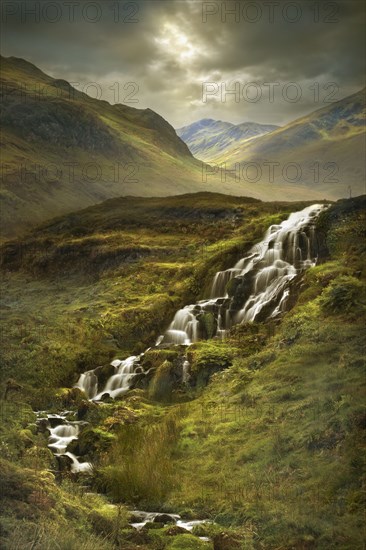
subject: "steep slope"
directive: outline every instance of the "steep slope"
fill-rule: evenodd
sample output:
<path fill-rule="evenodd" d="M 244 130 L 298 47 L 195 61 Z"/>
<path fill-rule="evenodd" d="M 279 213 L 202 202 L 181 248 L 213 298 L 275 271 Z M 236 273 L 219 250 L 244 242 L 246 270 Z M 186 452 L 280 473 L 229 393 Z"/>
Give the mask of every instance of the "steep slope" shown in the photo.
<path fill-rule="evenodd" d="M 136 389 L 116 400 L 94 405 L 72 386 L 81 371 L 101 365 L 105 376 L 111 375 L 110 361 L 126 353 L 141 352 L 167 324 L 176 308 L 202 296 L 216 271 L 228 268 L 261 239 L 266 230 L 306 204 L 263 203 L 250 199 L 204 193 L 178 197 L 114 200 L 59 219 L 1 248 L 4 265 L 2 309 L 6 344 L 3 348 L 3 391 L 9 376 L 13 379 L 13 392 L 0 402 L 3 421 L 1 428 L 2 509 L 2 545 L 5 549 L 33 547 L 39 549 L 56 547 L 107 550 L 120 548 L 162 550 L 240 548 L 293 550 L 362 548 L 365 416 L 364 397 L 365 245 L 365 197 L 337 202 L 317 222 L 317 232 L 325 238 L 327 248 L 320 264 L 308 271 L 300 286 L 296 306 L 277 323 L 253 323 L 236 327 L 224 340 L 200 341 L 186 350 L 181 347 L 146 351 L 143 365 L 153 371 L 153 380 L 149 387 Z M 47 447 L 49 433 L 36 428 L 34 410 L 75 411 L 83 426 L 79 439 L 69 451 L 95 464 L 95 473 L 86 477 L 60 471 L 61 483 L 56 483 L 53 472 L 61 468 Z M 151 525 L 139 532 L 127 526 L 128 512 L 121 503 L 179 514 L 186 518 L 209 518 L 217 524 L 196 525 L 193 535 L 211 537 L 206 543 L 172 526 Z M 179 356 L 189 351 L 191 382 L 181 385 Z M 91 492 L 104 490 L 118 506 Z"/>
<path fill-rule="evenodd" d="M 173 182 L 178 181 L 182 191 L 195 180 L 199 181 L 201 166 L 192 156 L 185 144 L 177 137 L 173 128 L 161 117 L 149 109 L 140 110 L 121 105 L 112 106 L 106 102 L 93 99 L 71 87 L 67 82 L 49 77 L 33 65 L 23 60 L 14 58 L 2 58 L 2 99 L 1 112 L 2 136 L 3 188 L 2 193 L 5 231 L 9 234 L 19 225 L 38 222 L 53 215 L 77 209 L 113 196 L 120 196 L 128 190 L 132 192 L 138 188 L 143 195 L 152 184 L 156 193 L 168 194 L 173 192 Z"/>
<path fill-rule="evenodd" d="M 37 376 L 36 365 L 47 364 L 49 377 L 64 380 L 71 374 L 75 377 L 75 364 L 83 371 L 90 356 L 90 367 L 109 361 L 105 350 L 113 350 L 118 356 L 145 349 L 154 342 L 179 307 L 196 299 L 219 269 L 230 267 L 239 253 L 261 238 L 266 227 L 287 217 L 292 210 L 305 208 L 309 203 L 262 203 L 256 199 L 208 193 L 198 193 L 164 198 L 121 197 L 60 217 L 32 230 L 28 235 L 2 244 L 0 252 L 3 287 L 2 297 L 4 334 L 9 344 L 3 350 L 3 376 L 18 376 L 28 387 Z M 22 337 L 29 332 L 36 339 L 30 345 L 35 354 L 35 362 L 17 373 L 17 365 L 23 364 L 29 350 L 22 346 Z M 71 333 L 80 329 L 83 335 L 80 341 L 76 340 L 60 354 L 57 350 L 67 329 Z M 95 331 L 101 330 L 102 340 L 93 341 Z M 47 329 L 45 333 L 36 331 L 38 322 Z M 46 339 L 53 342 L 51 351 L 46 345 Z"/>
<path fill-rule="evenodd" d="M 193 157 L 186 145 L 163 118 L 149 109 L 141 110 L 119 104 L 111 105 L 104 101 L 92 98 L 76 90 L 66 81 L 52 78 L 25 60 L 14 58 L 2 58 L 1 140 L 2 162 L 1 201 L 2 205 L 1 228 L 2 239 L 12 237 L 54 216 L 78 210 L 110 198 L 130 195 L 139 196 L 167 196 L 208 190 L 233 195 L 251 196 L 263 200 L 319 200 L 327 196 L 324 185 L 305 186 L 279 179 L 275 185 L 264 178 L 259 182 L 242 175 L 238 178 L 222 169 L 212 169 Z M 349 192 L 344 184 L 337 192 L 339 197 Z"/>
<path fill-rule="evenodd" d="M 268 173 L 269 168 L 265 168 L 264 162 L 279 163 L 274 169 L 273 183 L 283 182 L 286 165 L 296 162 L 301 173 L 298 181 L 314 188 L 322 188 L 327 196 L 335 198 L 339 197 L 345 187 L 350 185 L 354 195 L 364 192 L 365 166 L 365 89 L 359 92 L 314 112 L 268 134 L 249 141 L 243 140 L 221 154 L 216 155 L 212 160 L 218 163 L 225 163 L 227 168 L 231 168 L 237 163 L 257 162 L 262 168 L 263 174 Z M 296 181 L 296 172 L 290 169 L 287 173 L 289 180 Z"/>
<path fill-rule="evenodd" d="M 211 119 L 203 119 L 177 130 L 177 134 L 188 146 L 195 157 L 206 162 L 210 163 L 217 155 L 224 154 L 226 150 L 232 147 L 237 143 L 273 131 L 279 126 L 259 124 L 254 122 L 246 122 L 236 125 L 226 122 L 218 121 Z"/>

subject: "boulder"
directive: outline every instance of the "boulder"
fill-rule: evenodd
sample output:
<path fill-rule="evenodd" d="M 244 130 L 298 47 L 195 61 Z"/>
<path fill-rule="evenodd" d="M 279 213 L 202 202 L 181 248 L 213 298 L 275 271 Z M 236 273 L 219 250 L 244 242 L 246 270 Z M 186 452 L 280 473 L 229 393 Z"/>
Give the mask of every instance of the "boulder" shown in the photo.
<path fill-rule="evenodd" d="M 115 367 L 110 364 L 106 365 L 100 366 L 94 369 L 94 372 L 98 379 L 98 386 L 99 388 L 103 388 L 106 384 L 109 378 L 115 374 L 116 372 Z"/>
<path fill-rule="evenodd" d="M 65 418 L 62 416 L 61 416 L 54 414 L 56 415 L 49 415 L 47 421 L 51 428 L 55 428 L 57 426 L 61 425 L 65 423 Z M 45 419 L 41 419 L 42 421 Z"/>
<path fill-rule="evenodd" d="M 157 522 L 165 524 L 170 523 L 175 523 L 176 521 L 176 520 L 172 515 L 163 513 L 162 514 L 158 514 L 155 516 L 153 521 L 156 523 Z"/>
<path fill-rule="evenodd" d="M 48 430 L 49 424 L 49 422 L 47 418 L 39 418 L 36 423 L 37 427 L 37 431 L 40 433 L 44 433 Z"/>
<path fill-rule="evenodd" d="M 69 456 L 65 455 L 55 455 L 56 460 L 58 465 L 58 470 L 61 472 L 70 472 L 71 470 L 72 460 Z"/>

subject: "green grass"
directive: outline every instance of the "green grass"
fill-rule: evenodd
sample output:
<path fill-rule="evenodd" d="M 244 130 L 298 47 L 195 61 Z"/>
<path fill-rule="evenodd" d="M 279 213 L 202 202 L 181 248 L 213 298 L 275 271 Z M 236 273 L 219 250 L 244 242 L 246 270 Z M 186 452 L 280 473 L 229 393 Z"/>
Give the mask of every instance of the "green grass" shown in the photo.
<path fill-rule="evenodd" d="M 222 195 L 199 194 L 165 199 L 117 199 L 55 221 L 31 233 L 27 239 L 6 243 L 1 250 L 3 269 L 2 304 L 3 336 L 7 343 L 3 350 L 3 383 L 10 376 L 24 386 L 24 398 L 29 400 L 34 394 L 39 405 L 42 392 L 48 402 L 52 391 L 61 386 L 72 386 L 79 373 L 116 358 L 142 352 L 162 333 L 178 308 L 203 296 L 209 291 L 212 278 L 216 271 L 232 266 L 251 245 L 260 240 L 267 226 L 280 216 L 283 220 L 292 209 L 305 207 L 304 203 L 263 204 L 252 199 L 226 198 L 224 204 Z"/>
<path fill-rule="evenodd" d="M 142 361 L 155 372 L 145 389 L 135 389 L 117 401 L 87 407 L 84 418 L 90 423 L 80 437 L 78 452 L 96 465 L 92 478 L 76 481 L 64 476 L 60 485 L 46 469 L 55 468 L 44 435 L 36 433 L 32 408 L 84 408 L 82 394 L 68 390 L 80 372 L 143 349 L 166 327 L 176 309 L 205 295 L 214 272 L 230 266 L 253 244 L 259 240 L 270 223 L 276 223 L 305 204 L 264 204 L 230 197 L 222 208 L 222 196 L 202 195 L 173 199 L 121 202 L 95 207 L 49 224 L 22 241 L 5 244 L 2 250 L 5 294 L 2 311 L 7 346 L 3 349 L 4 385 L 9 377 L 24 387 L 2 402 L 2 470 L 7 496 L 2 510 L 5 548 L 18 548 L 34 542 L 34 548 L 51 548 L 67 521 L 68 531 L 63 548 L 143 548 L 159 550 L 174 548 L 199 548 L 198 539 L 186 534 L 169 535 L 166 529 L 149 529 L 138 534 L 127 528 L 125 504 L 146 509 L 180 513 L 186 517 L 215 520 L 215 524 L 197 527 L 193 534 L 212 538 L 201 548 L 227 543 L 228 548 L 305 549 L 362 548 L 363 509 L 365 392 L 363 330 L 365 319 L 365 251 L 362 238 L 365 210 L 361 199 L 338 202 L 323 215 L 318 224 L 330 251 L 318 266 L 306 272 L 296 305 L 279 323 L 236 326 L 225 341 L 202 341 L 188 349 L 195 384 L 188 388 L 172 384 L 171 369 L 183 350 L 150 350 Z M 138 259 L 125 258 L 126 251 L 148 249 L 150 253 Z M 85 482 L 106 496 L 83 496 Z M 67 263 L 59 250 L 66 246 L 74 252 Z M 22 324 L 44 330 L 19 331 Z M 160 391 L 163 382 L 170 393 L 169 398 Z M 134 205 L 140 216 L 126 214 Z"/>

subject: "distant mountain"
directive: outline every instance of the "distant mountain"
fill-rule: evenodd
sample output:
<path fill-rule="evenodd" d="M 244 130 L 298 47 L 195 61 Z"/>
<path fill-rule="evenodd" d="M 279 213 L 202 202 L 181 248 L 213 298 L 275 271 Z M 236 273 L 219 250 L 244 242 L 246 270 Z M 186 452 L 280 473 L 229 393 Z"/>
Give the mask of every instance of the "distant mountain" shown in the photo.
<path fill-rule="evenodd" d="M 337 156 L 332 154 L 330 160 L 336 159 L 352 169 L 336 188 L 322 183 L 316 185 L 293 183 L 278 178 L 274 185 L 265 176 L 256 181 L 242 175 L 238 179 L 223 170 L 213 170 L 200 160 L 196 159 L 169 123 L 151 109 L 137 109 L 92 98 L 74 89 L 68 82 L 50 77 L 28 61 L 16 58 L 1 58 L 2 64 L 0 93 L 1 151 L 1 237 L 7 239 L 54 217 L 76 211 L 106 200 L 124 196 L 159 197 L 207 191 L 274 201 L 289 200 L 316 200 L 324 198 L 339 198 L 347 195 L 349 182 L 360 181 L 363 153 L 359 146 L 362 129 L 358 102 L 340 111 L 330 140 L 324 116 L 318 129 L 315 114 L 309 127 L 279 139 L 276 147 L 268 145 L 271 157 L 276 151 L 283 161 L 296 158 L 297 146 L 301 154 L 306 140 L 317 127 L 316 137 L 308 157 L 315 160 L 330 141 L 337 143 Z M 262 151 L 253 147 L 258 143 L 265 151 L 271 136 L 282 136 L 282 129 L 276 129 L 266 136 L 252 137 L 255 131 L 269 131 L 270 127 L 247 122 L 238 126 L 218 121 L 204 120 L 199 123 L 207 141 L 214 139 L 215 158 L 229 160 L 228 165 L 246 158 L 258 157 L 264 159 Z M 222 133 L 219 144 L 216 136 Z"/>
<path fill-rule="evenodd" d="M 366 88 L 354 94 L 298 119 L 268 134 L 249 141 L 243 139 L 213 158 L 214 162 L 223 163 L 229 168 L 251 162 L 259 163 L 265 173 L 265 162 L 278 163 L 278 169 L 274 168 L 274 184 L 284 183 L 283 172 L 290 163 L 296 163 L 301 171 L 301 183 L 316 189 L 321 189 L 327 197 L 338 198 L 345 195 L 345 189 L 348 185 L 354 196 L 365 192 L 365 106 Z M 289 180 L 297 174 L 289 170 Z"/>
<path fill-rule="evenodd" d="M 253 122 L 245 122 L 237 125 L 227 122 L 219 121 L 212 119 L 203 119 L 189 125 L 176 130 L 177 134 L 188 146 L 193 155 L 199 159 L 209 163 L 216 157 L 235 145 L 236 143 L 262 135 L 277 129 L 278 126 L 266 124 L 260 124 Z"/>

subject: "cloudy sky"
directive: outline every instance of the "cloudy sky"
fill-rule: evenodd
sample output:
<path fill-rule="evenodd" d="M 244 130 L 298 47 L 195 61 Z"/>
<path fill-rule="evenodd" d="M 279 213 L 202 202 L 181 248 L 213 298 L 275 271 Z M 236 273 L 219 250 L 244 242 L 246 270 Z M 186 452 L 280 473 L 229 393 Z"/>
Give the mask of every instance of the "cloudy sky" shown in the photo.
<path fill-rule="evenodd" d="M 238 123 L 250 120 L 265 123 L 282 124 L 365 87 L 365 9 L 363 0 L 318 1 L 312 0 L 287 2 L 282 0 L 207 2 L 195 0 L 98 1 L 77 0 L 9 1 L 2 2 L 2 55 L 21 57 L 29 60 L 54 77 L 66 79 L 93 96 L 112 102 L 118 101 L 139 108 L 149 107 L 160 114 L 177 128 L 201 118 L 213 118 Z"/>

